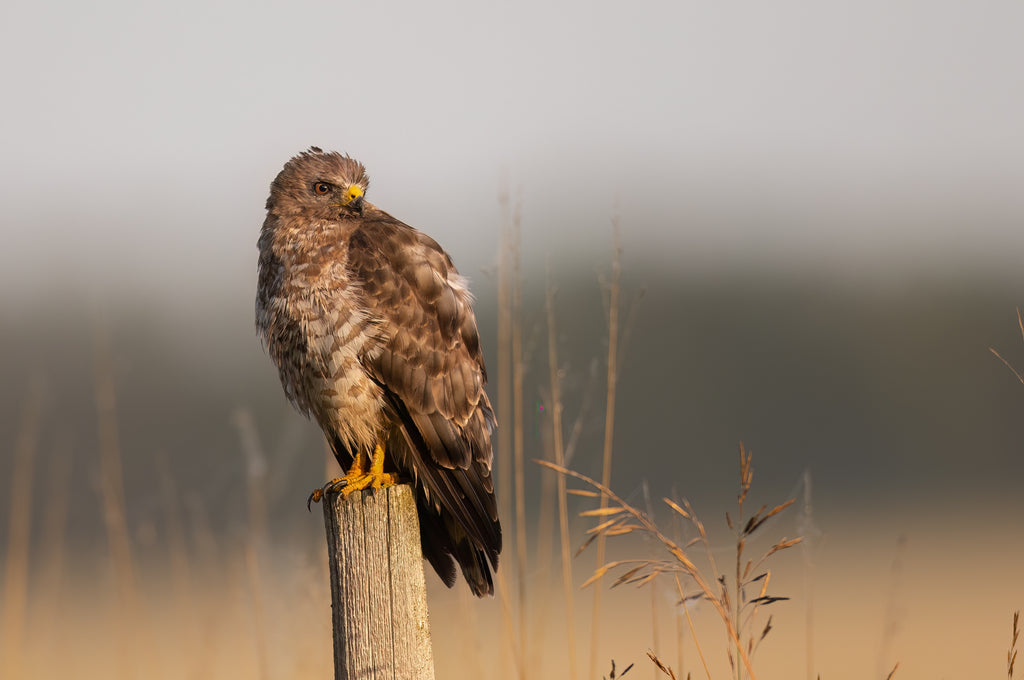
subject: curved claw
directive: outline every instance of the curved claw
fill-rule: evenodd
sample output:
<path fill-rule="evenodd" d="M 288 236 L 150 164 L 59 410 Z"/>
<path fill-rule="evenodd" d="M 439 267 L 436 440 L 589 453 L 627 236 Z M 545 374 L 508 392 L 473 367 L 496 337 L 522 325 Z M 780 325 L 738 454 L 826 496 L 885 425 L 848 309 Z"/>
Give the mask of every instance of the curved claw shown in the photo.
<path fill-rule="evenodd" d="M 311 507 L 312 503 L 319 503 L 325 497 L 328 492 L 335 492 L 346 487 L 351 481 L 345 477 L 341 477 L 328 481 L 321 487 L 313 490 L 307 499 L 307 510 L 311 512 Z"/>
<path fill-rule="evenodd" d="M 307 499 L 307 511 L 311 512 L 311 504 L 315 502 L 319 503 L 323 496 L 323 490 L 320 488 L 318 488 L 313 490 Z"/>
<path fill-rule="evenodd" d="M 372 460 L 362 451 L 357 452 L 352 465 L 344 477 L 337 478 L 328 482 L 322 487 L 313 491 L 307 499 L 307 510 L 311 511 L 312 502 L 320 502 L 330 492 L 340 492 L 347 496 L 356 491 L 371 488 L 375 489 L 389 486 L 399 483 L 399 478 L 397 474 L 384 472 L 385 451 L 379 443 L 375 448 Z"/>

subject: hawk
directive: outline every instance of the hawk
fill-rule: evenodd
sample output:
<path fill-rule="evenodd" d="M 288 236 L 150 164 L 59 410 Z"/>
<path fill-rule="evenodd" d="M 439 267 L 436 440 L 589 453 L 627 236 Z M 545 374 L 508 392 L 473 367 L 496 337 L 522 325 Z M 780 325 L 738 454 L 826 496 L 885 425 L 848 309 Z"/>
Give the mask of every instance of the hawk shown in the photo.
<path fill-rule="evenodd" d="M 333 452 L 347 474 L 323 487 L 341 489 L 343 493 L 408 480 L 415 484 L 423 554 L 447 586 L 454 586 L 457 562 L 474 595 L 493 594 L 492 569 L 496 569 L 502 541 L 491 475 L 492 453 L 490 435 L 496 420 L 484 388 L 486 373 L 468 285 L 439 243 L 364 200 L 369 183 L 364 165 L 349 156 L 313 147 L 289 160 L 272 183 L 258 245 L 259 252 L 256 324 L 291 404 L 321 427 Z"/>

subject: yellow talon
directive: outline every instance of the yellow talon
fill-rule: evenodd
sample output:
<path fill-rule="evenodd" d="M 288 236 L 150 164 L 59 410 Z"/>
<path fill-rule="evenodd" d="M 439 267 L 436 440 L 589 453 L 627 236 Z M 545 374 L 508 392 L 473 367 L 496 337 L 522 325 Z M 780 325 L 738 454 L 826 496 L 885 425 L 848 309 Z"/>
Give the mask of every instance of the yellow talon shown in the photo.
<path fill-rule="evenodd" d="M 307 510 L 313 502 L 319 503 L 329 492 L 341 492 L 345 497 L 355 491 L 370 488 L 382 488 L 399 483 L 397 475 L 383 472 L 385 456 L 384 448 L 379 444 L 375 446 L 373 458 L 367 471 L 367 455 L 361 451 L 357 452 L 352 465 L 346 474 L 342 477 L 331 480 L 322 487 L 313 490 L 307 500 Z"/>
<path fill-rule="evenodd" d="M 382 488 L 397 483 L 396 475 L 383 472 L 385 457 L 385 452 L 381 444 L 376 444 L 369 471 L 365 470 L 366 457 L 362 452 L 358 453 L 352 467 L 345 476 L 347 483 L 341 491 L 346 496 L 358 490 L 369 488 Z"/>

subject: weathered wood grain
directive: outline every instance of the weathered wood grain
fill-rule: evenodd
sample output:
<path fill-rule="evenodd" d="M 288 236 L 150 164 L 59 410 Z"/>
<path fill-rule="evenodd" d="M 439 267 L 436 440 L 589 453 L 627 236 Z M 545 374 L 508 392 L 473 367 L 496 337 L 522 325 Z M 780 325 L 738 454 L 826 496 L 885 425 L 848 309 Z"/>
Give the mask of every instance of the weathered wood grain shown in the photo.
<path fill-rule="evenodd" d="M 434 680 L 433 665 L 418 519 L 414 494 L 407 484 L 356 492 L 347 497 L 331 493 L 323 501 L 330 568 L 336 680 Z"/>

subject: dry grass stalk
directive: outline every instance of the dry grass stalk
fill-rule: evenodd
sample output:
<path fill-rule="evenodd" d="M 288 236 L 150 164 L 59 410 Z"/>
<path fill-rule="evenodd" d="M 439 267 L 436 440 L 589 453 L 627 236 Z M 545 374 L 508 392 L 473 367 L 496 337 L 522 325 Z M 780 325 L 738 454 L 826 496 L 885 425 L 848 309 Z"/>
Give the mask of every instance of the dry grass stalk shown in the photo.
<path fill-rule="evenodd" d="M 650 588 L 651 638 L 654 648 L 660 648 L 660 644 L 658 606 L 658 589 L 652 579 L 652 583 Z M 649 485 L 646 479 L 642 481 L 642 488 L 645 508 L 649 517 L 654 515 L 653 506 L 651 502 Z M 651 542 L 651 548 L 653 554 L 657 549 L 657 545 Z"/>
<path fill-rule="evenodd" d="M 516 546 L 518 593 L 518 611 L 520 670 L 520 677 L 525 680 L 528 662 L 527 637 L 527 540 L 525 514 L 525 471 L 523 429 L 523 381 L 525 366 L 523 358 L 522 325 L 522 291 L 520 267 L 521 217 L 521 194 L 517 199 L 513 213 L 512 226 L 513 245 L 512 254 L 512 356 L 514 428 L 513 443 L 515 478 Z"/>
<path fill-rule="evenodd" d="M 134 571 L 129 533 L 126 518 L 122 461 L 117 421 L 116 394 L 109 343 L 105 328 L 99 323 L 96 332 L 95 359 L 95 386 L 101 462 L 103 504 L 110 548 L 116 579 L 126 600 L 133 597 L 134 587 Z"/>
<path fill-rule="evenodd" d="M 29 553 L 34 459 L 38 446 L 44 391 L 41 379 L 36 378 L 30 384 L 14 451 L 14 467 L 11 478 L 9 529 L 4 569 L 3 598 L 0 602 L 3 617 L 0 631 L 2 638 L 3 666 L 5 677 L 19 677 L 22 670 L 20 661 L 24 643 L 27 608 Z"/>
<path fill-rule="evenodd" d="M 653 584 L 650 589 L 651 603 L 650 601 L 651 611 L 652 641 L 655 646 L 660 646 L 658 621 L 659 617 L 658 606 L 658 590 Z"/>
<path fill-rule="evenodd" d="M 677 668 L 684 669 L 684 648 L 685 640 L 683 624 L 684 617 L 682 611 L 682 607 L 679 607 L 675 614 L 676 641 L 677 649 Z"/>
<path fill-rule="evenodd" d="M 679 599 L 679 604 L 686 618 L 694 644 L 708 680 L 710 680 L 711 676 L 709 668 L 701 647 L 699 641 L 692 619 L 689 612 L 688 603 L 689 598 L 684 595 L 684 591 L 678 575 L 675 575 L 675 582 Z M 679 668 L 682 673 L 683 666 L 681 658 Z"/>
<path fill-rule="evenodd" d="M 51 623 L 57 620 L 63 596 L 67 521 L 70 495 L 69 491 L 73 470 L 72 448 L 69 439 L 61 435 L 55 453 L 51 456 L 47 466 L 46 480 L 47 496 L 42 525 L 41 543 L 45 551 L 41 558 L 42 565 L 37 565 L 32 571 L 39 574 L 39 585 L 35 603 L 32 607 L 36 621 L 33 637 L 35 641 L 43 640 L 43 646 L 58 644 L 59 634 Z"/>
<path fill-rule="evenodd" d="M 625 320 L 620 324 L 620 328 L 618 340 L 618 350 L 617 365 L 621 366 L 624 362 L 624 358 L 627 356 L 629 344 L 632 337 L 632 333 L 636 326 L 640 307 L 640 303 L 646 294 L 646 287 L 641 287 L 632 297 L 632 299 L 626 307 Z"/>
<path fill-rule="evenodd" d="M 1020 382 L 1024 385 L 1024 376 L 1019 372 L 1005 359 L 993 348 L 989 347 L 990 351 L 1011 370 Z M 1021 331 L 1022 339 L 1024 341 L 1024 318 L 1022 318 L 1022 314 L 1020 308 L 1017 308 L 1018 323 Z"/>
<path fill-rule="evenodd" d="M 814 676 L 815 661 L 814 652 L 815 647 L 814 634 L 815 569 L 812 559 L 812 549 L 816 534 L 813 523 L 812 484 L 812 478 L 809 470 L 805 470 L 803 477 L 803 490 L 804 500 L 801 512 L 800 530 L 804 537 L 802 544 L 804 577 L 805 627 L 805 667 L 807 680 L 811 680 Z"/>
<path fill-rule="evenodd" d="M 258 551 L 265 548 L 267 520 L 267 497 L 269 468 L 254 420 L 250 411 L 244 408 L 238 408 L 233 412 L 232 421 L 237 429 L 245 464 L 248 516 L 248 540 Z"/>
<path fill-rule="evenodd" d="M 665 675 L 669 676 L 673 680 L 677 680 L 677 677 L 674 671 L 659 658 L 652 650 L 648 650 L 647 655 L 658 670 Z"/>
<path fill-rule="evenodd" d="M 517 676 L 524 676 L 523 661 L 520 657 L 520 648 L 515 633 L 515 628 L 512 618 L 512 605 L 508 595 L 509 589 L 502 569 L 498 569 L 496 573 L 496 585 L 495 592 L 499 599 L 502 619 L 502 628 L 505 634 L 502 636 L 508 645 L 501 647 L 503 653 L 507 650 L 512 656 L 512 665 Z"/>
<path fill-rule="evenodd" d="M 558 511 L 559 519 L 562 575 L 565 609 L 570 680 L 576 680 L 577 674 L 574 604 L 571 564 L 566 482 L 565 475 L 557 474 Z M 554 307 L 555 292 L 551 283 L 549 267 L 546 291 L 546 306 L 548 326 L 548 361 L 549 365 L 555 464 L 565 467 L 565 460 L 562 432 L 562 403 L 557 346 L 556 317 Z"/>
<path fill-rule="evenodd" d="M 611 668 L 609 676 L 604 676 L 604 680 L 615 680 L 624 676 L 632 669 L 634 664 L 631 664 L 624 669 L 623 669 L 621 673 L 617 673 L 616 666 L 614 659 L 612 659 L 610 663 L 611 663 Z"/>
<path fill-rule="evenodd" d="M 251 412 L 244 408 L 237 408 L 232 418 L 238 431 L 245 464 L 248 517 L 248 530 L 244 548 L 245 566 L 249 589 L 249 597 L 252 608 L 252 626 L 257 663 L 261 678 L 268 678 L 269 672 L 266 651 L 266 622 L 261 573 L 260 557 L 267 544 L 267 487 L 268 465 Z"/>
<path fill-rule="evenodd" d="M 902 586 L 903 570 L 908 541 L 907 535 L 900 535 L 897 540 L 897 548 L 890 567 L 890 576 L 884 616 L 881 640 L 878 656 L 877 667 L 880 676 L 889 660 L 895 657 L 892 651 L 894 641 L 902 627 L 901 623 L 902 609 L 899 603 L 904 591 Z"/>
<path fill-rule="evenodd" d="M 744 522 L 744 504 L 752 484 L 753 473 L 752 452 L 746 451 L 741 441 L 740 448 L 740 489 L 737 498 L 738 516 L 735 525 L 727 512 L 726 523 L 736 536 L 735 587 L 733 592 L 734 620 L 737 636 L 741 640 L 747 623 L 751 622 L 757 614 L 759 607 L 785 598 L 776 598 L 766 595 L 771 572 L 760 572 L 761 565 L 766 559 L 779 550 L 789 547 L 794 543 L 781 542 L 775 545 L 756 561 L 743 562 L 746 540 L 769 519 L 794 503 L 792 499 L 770 510 L 764 505 L 752 516 Z M 750 657 L 771 629 L 771 617 L 756 642 L 752 636 L 748 636 L 745 652 Z M 747 598 L 747 587 L 759 582 L 760 586 L 758 596 Z M 736 665 L 735 670 L 737 680 L 741 680 L 742 670 Z M 737 641 L 737 654 L 744 652 Z M 746 607 L 750 607 L 749 613 L 743 614 Z M 724 579 L 720 577 L 724 589 Z"/>
<path fill-rule="evenodd" d="M 1012 680 L 1014 672 L 1014 668 L 1017 655 L 1017 651 L 1016 647 L 1020 633 L 1020 610 L 1014 612 L 1012 622 L 1011 639 L 1011 643 L 1008 649 L 1007 656 L 1007 674 L 1008 680 Z"/>
<path fill-rule="evenodd" d="M 175 605 L 179 621 L 196 621 L 198 611 L 194 595 L 193 580 L 182 507 L 180 497 L 167 455 L 162 451 L 157 451 L 155 464 L 166 525 L 166 545 L 172 580 Z M 190 646 L 197 646 L 198 626 L 183 626 L 182 634 Z"/>
<path fill-rule="evenodd" d="M 265 609 L 262 594 L 260 571 L 255 547 L 252 541 L 247 541 L 244 548 L 245 568 L 250 594 L 249 600 L 252 606 L 252 614 L 251 625 L 253 636 L 253 647 L 255 651 L 259 673 L 259 678 L 265 679 L 269 677 L 269 671 L 266 653 L 267 647 L 266 640 Z"/>
<path fill-rule="evenodd" d="M 685 609 L 685 601 L 683 604 L 677 607 L 675 611 L 675 618 L 677 663 L 676 668 L 682 669 L 686 668 L 685 659 L 685 636 L 684 619 L 688 618 Z M 686 522 L 682 516 L 677 513 L 673 513 L 673 527 L 677 542 L 681 542 L 684 535 L 684 523 Z M 677 592 L 682 593 L 682 588 L 677 576 L 675 582 Z M 673 486 L 672 495 L 678 496 Z M 693 640 L 697 645 L 697 639 Z M 692 623 L 690 627 L 692 633 Z"/>
<path fill-rule="evenodd" d="M 512 452 L 512 429 L 508 426 L 512 421 L 512 381 L 511 377 L 512 359 L 511 341 L 512 307 L 511 284 L 511 248 L 510 204 L 507 178 L 503 173 L 498 198 L 502 219 L 498 258 L 497 368 L 496 372 L 497 416 L 497 448 L 495 466 L 495 476 L 498 482 L 499 517 L 508 518 L 512 515 L 513 482 Z M 509 604 L 504 591 L 506 586 L 505 569 L 499 569 L 496 575 L 498 589 L 501 594 L 501 606 L 505 609 Z M 510 641 L 513 652 L 515 648 L 513 628 L 503 628 L 503 636 Z M 508 668 L 507 660 L 504 656 L 506 647 L 502 646 L 500 667 Z M 503 609 L 502 620 L 504 627 L 510 620 L 509 611 Z"/>
<path fill-rule="evenodd" d="M 602 485 L 607 488 L 611 483 L 611 470 L 617 376 L 618 342 L 618 314 L 621 272 L 620 255 L 619 219 L 617 214 L 612 220 L 613 232 L 612 274 L 609 290 L 608 315 L 609 342 L 608 348 L 605 426 L 602 469 Z M 601 588 L 595 588 L 592 615 L 590 677 L 595 677 L 596 656 L 600 641 Z M 605 562 L 605 533 L 599 533 L 597 538 L 596 557 L 598 567 Z M 603 496 L 600 501 L 601 508 L 607 507 L 608 499 Z"/>
<path fill-rule="evenodd" d="M 114 579 L 117 586 L 117 600 L 120 611 L 119 622 L 131 622 L 132 628 L 124 630 L 120 638 L 128 648 L 135 646 L 134 640 L 144 633 L 138 626 L 137 590 L 131 544 L 126 515 L 122 461 L 117 419 L 116 393 L 109 337 L 104 322 L 98 319 L 95 328 L 94 363 L 97 417 L 98 422 L 102 501 Z M 130 664 L 135 655 L 121 654 L 122 663 Z M 135 676 L 134 668 L 126 667 L 122 669 L 122 675 Z"/>
<path fill-rule="evenodd" d="M 767 559 L 776 553 L 798 544 L 801 539 L 781 539 L 760 556 L 743 564 L 741 551 L 739 557 L 739 578 L 731 590 L 715 564 L 706 530 L 687 501 L 681 505 L 667 498 L 663 500 L 673 511 L 690 522 L 698 530 L 699 538 L 683 547 L 664 534 L 649 516 L 627 503 L 606 486 L 578 472 L 539 460 L 542 465 L 582 481 L 608 499 L 609 505 L 581 513 L 585 517 L 597 518 L 598 523 L 591 531 L 596 535 L 614 536 L 640 531 L 654 537 L 669 554 L 670 559 L 637 559 L 612 561 L 598 566 L 594 574 L 584 585 L 595 583 L 611 570 L 625 569 L 611 587 L 628 583 L 640 585 L 650 582 L 660 574 L 688 577 L 697 585 L 698 593 L 687 596 L 679 585 L 681 605 L 691 598 L 707 600 L 720 616 L 740 662 L 733 660 L 734 668 L 741 665 L 752 680 L 756 677 L 752 668 L 751 657 L 771 629 L 770 620 L 755 640 L 751 634 L 745 644 L 742 637 L 745 626 L 751 623 L 759 608 L 788 598 L 769 595 L 767 589 L 771 575 L 761 567 Z M 792 504 L 793 499 L 771 509 L 764 506 L 744 521 L 742 507 L 752 480 L 751 456 L 741 447 L 740 521 L 735 524 L 730 516 L 726 521 L 737 533 L 737 551 L 743 550 L 748 539 L 770 519 Z M 687 554 L 689 547 L 702 543 L 711 574 L 710 579 Z M 747 589 L 755 585 L 759 588 L 755 597 L 747 596 Z"/>
<path fill-rule="evenodd" d="M 167 527 L 167 541 L 172 576 L 174 581 L 176 597 L 180 602 L 190 594 L 192 589 L 192 580 L 186 536 L 177 486 L 166 454 L 160 450 L 156 455 L 156 468 L 160 489 L 160 493 L 165 512 L 165 519 Z"/>
<path fill-rule="evenodd" d="M 892 669 L 889 673 L 886 678 L 886 680 L 892 680 L 899 666 L 899 662 L 896 662 L 896 663 Z"/>
<path fill-rule="evenodd" d="M 535 556 L 533 562 L 535 588 L 544 589 L 550 580 L 549 571 L 553 556 L 553 546 L 555 531 L 557 527 L 556 515 L 557 493 L 557 475 L 548 471 L 541 471 L 540 484 L 535 533 Z M 540 451 L 543 459 L 557 462 L 555 458 L 554 430 L 551 418 L 546 418 L 553 407 L 550 392 L 545 387 L 539 387 L 540 399 L 535 408 L 537 412 L 537 433 L 540 438 Z M 535 611 L 535 620 L 545 618 Z"/>
<path fill-rule="evenodd" d="M 532 561 L 532 592 L 549 593 L 552 586 L 552 571 L 554 567 L 555 533 L 558 528 L 557 515 L 557 482 L 559 476 L 544 469 L 540 474 L 539 504 L 536 515 L 536 524 L 533 535 L 535 539 L 534 557 Z M 549 622 L 552 597 L 533 597 L 530 647 L 538 664 L 543 657 L 542 651 L 550 636 L 547 626 Z M 541 396 L 538 405 L 538 434 L 541 438 L 540 447 L 541 454 L 545 460 L 555 461 L 553 426 L 551 420 L 545 417 L 550 411 L 551 398 L 547 389 L 540 387 Z M 544 674 L 542 665 L 531 666 L 532 675 Z"/>

